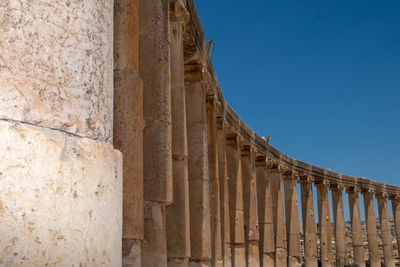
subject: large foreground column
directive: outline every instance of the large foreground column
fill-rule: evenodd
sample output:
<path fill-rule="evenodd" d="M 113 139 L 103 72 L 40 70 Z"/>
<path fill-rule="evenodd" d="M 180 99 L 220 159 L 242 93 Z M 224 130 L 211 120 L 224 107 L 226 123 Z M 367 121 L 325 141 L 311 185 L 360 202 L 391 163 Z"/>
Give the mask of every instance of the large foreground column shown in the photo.
<path fill-rule="evenodd" d="M 301 255 L 300 244 L 300 240 L 299 221 L 298 217 L 297 194 L 297 180 L 292 171 L 286 171 L 283 176 L 284 183 L 285 199 L 286 228 L 288 245 L 288 267 L 300 266 L 300 259 Z"/>
<path fill-rule="evenodd" d="M 376 195 L 378 202 L 379 219 L 380 223 L 382 238 L 382 242 L 384 258 L 384 263 L 386 267 L 393 267 L 395 266 L 393 254 L 392 235 L 391 235 L 389 218 L 387 204 L 387 198 L 385 193 L 377 193 Z"/>
<path fill-rule="evenodd" d="M 346 231 L 344 217 L 343 203 L 342 192 L 342 187 L 339 185 L 333 185 L 329 188 L 331 189 L 332 199 L 333 212 L 334 222 L 335 246 L 336 252 L 336 265 L 343 266 L 346 262 L 346 256 L 347 252 L 346 245 Z"/>
<path fill-rule="evenodd" d="M 120 266 L 122 257 L 122 155 L 112 147 L 113 114 L 113 1 L 57 1 L 44 0 L 40 1 L 1 1 L 0 86 L 0 263 L 5 266 L 88 265 L 99 265 Z"/>
<path fill-rule="evenodd" d="M 364 251 L 361 222 L 359 202 L 358 192 L 356 188 L 352 187 L 345 189 L 348 195 L 349 203 L 350 214 L 351 226 L 352 240 L 354 260 L 354 264 L 355 264 L 361 267 L 365 267 Z"/>
<path fill-rule="evenodd" d="M 246 266 L 245 245 L 244 220 L 243 203 L 243 184 L 241 166 L 241 161 L 239 141 L 239 137 L 235 134 L 227 135 L 227 142 L 226 153 L 228 169 L 229 185 L 229 202 L 230 216 L 231 244 L 232 266 Z"/>
<path fill-rule="evenodd" d="M 319 225 L 320 247 L 320 255 L 321 263 L 323 267 L 329 267 L 333 265 L 333 259 L 332 236 L 330 223 L 329 202 L 327 186 L 323 181 L 316 184 L 317 190 L 318 205 Z"/>
<path fill-rule="evenodd" d="M 312 187 L 312 181 L 310 177 L 306 176 L 300 177 L 301 187 L 302 210 L 304 245 L 304 251 L 305 263 L 306 267 L 317 267 L 318 265 L 317 237 L 316 234 L 316 225 L 314 211 L 314 207 Z"/>
<path fill-rule="evenodd" d="M 259 241 L 258 218 L 257 195 L 257 188 L 255 168 L 255 153 L 253 149 L 249 146 L 245 145 L 242 149 L 242 155 L 241 159 L 242 167 L 243 187 L 244 205 L 244 215 L 246 255 L 246 266 L 251 267 L 255 267 L 260 265 L 259 258 Z"/>
<path fill-rule="evenodd" d="M 190 224 L 189 201 L 188 166 L 188 159 L 187 136 L 185 88 L 184 73 L 183 36 L 183 26 L 187 20 L 187 12 L 184 5 L 181 1 L 176 1 L 171 3 L 170 8 L 170 25 L 171 29 L 170 34 L 171 49 L 170 47 L 171 59 L 171 106 L 172 128 L 172 161 L 173 183 L 173 202 L 166 207 L 166 223 L 168 267 L 184 267 L 189 265 L 190 251 Z"/>
<path fill-rule="evenodd" d="M 266 159 L 263 155 L 256 158 L 256 167 L 258 207 L 259 230 L 260 240 L 260 265 L 264 267 L 273 267 L 275 259 L 275 251 L 274 234 L 273 219 L 272 202 L 270 180 L 269 168 L 267 166 Z"/>
<path fill-rule="evenodd" d="M 370 267 L 376 267 L 381 266 L 379 253 L 378 246 L 378 237 L 375 214 L 373 197 L 372 192 L 368 189 L 362 190 L 364 201 L 364 205 L 366 222 L 367 230 L 368 245 L 369 253 Z"/>
<path fill-rule="evenodd" d="M 394 224 L 396 236 L 397 245 L 399 253 L 400 256 L 400 253 L 400 212 L 400 207 L 399 198 L 396 196 L 391 196 L 392 211 L 393 213 Z"/>
<path fill-rule="evenodd" d="M 141 267 L 141 241 L 143 238 L 143 129 L 144 125 L 143 116 L 143 105 L 142 82 L 138 75 L 139 67 L 139 41 L 138 0 L 115 0 L 114 5 L 114 103 L 114 146 L 123 153 L 123 165 L 124 171 L 123 188 L 123 266 Z"/>
<path fill-rule="evenodd" d="M 185 77 L 186 81 L 186 100 L 188 143 L 188 166 L 189 182 L 190 226 L 191 254 L 190 266 L 211 266 L 211 240 L 209 179 L 208 154 L 208 135 L 206 101 L 206 86 L 204 79 L 202 66 L 193 66 L 186 69 Z"/>
<path fill-rule="evenodd" d="M 275 266 L 287 266 L 287 246 L 285 218 L 284 204 L 281 171 L 279 165 L 272 165 L 270 169 L 271 178 L 272 206 L 274 221 L 275 247 Z"/>

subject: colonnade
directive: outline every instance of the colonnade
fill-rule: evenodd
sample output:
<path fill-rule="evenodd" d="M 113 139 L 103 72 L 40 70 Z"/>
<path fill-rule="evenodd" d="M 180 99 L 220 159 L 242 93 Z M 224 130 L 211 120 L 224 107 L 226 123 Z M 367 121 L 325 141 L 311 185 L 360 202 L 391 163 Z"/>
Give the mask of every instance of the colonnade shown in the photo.
<path fill-rule="evenodd" d="M 256 135 L 226 103 L 213 70 L 201 25 L 192 0 L 170 0 L 60 1 L 59 6 L 48 0 L 31 2 L 27 1 L 8 1 L 0 8 L 4 13 L 2 25 L 5 40 L 0 45 L 0 82 L 2 96 L 0 102 L 0 265 L 51 265 L 96 266 L 224 266 L 320 266 L 342 266 L 353 263 L 359 266 L 394 266 L 395 262 L 387 201 L 391 201 L 397 243 L 400 243 L 400 188 L 357 177 L 342 175 L 289 158 Z M 353 259 L 349 260 L 342 192 L 348 193 Z M 368 252 L 365 249 L 360 212 L 360 192 L 364 202 Z M 375 215 L 374 196 L 377 200 L 379 213 Z M 379 237 L 382 241 L 382 256 L 378 244 Z M 376 217 L 378 215 L 380 228 L 378 233 Z M 298 187 L 301 197 L 298 201 Z"/>

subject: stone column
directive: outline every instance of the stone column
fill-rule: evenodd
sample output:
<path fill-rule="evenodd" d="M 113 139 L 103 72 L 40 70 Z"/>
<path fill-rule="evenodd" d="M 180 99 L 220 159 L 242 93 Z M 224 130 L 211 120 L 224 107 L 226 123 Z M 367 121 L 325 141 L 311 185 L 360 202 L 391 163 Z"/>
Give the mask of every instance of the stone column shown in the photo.
<path fill-rule="evenodd" d="M 122 154 L 113 148 L 113 1 L 59 1 L 43 0 L 39 1 L 1 1 L 0 88 L 0 260 L 4 266 L 43 266 L 58 263 L 65 266 L 96 265 L 122 266 Z"/>
<path fill-rule="evenodd" d="M 282 181 L 281 171 L 279 165 L 272 164 L 270 168 L 271 180 L 272 206 L 274 221 L 275 248 L 275 266 L 287 266 L 287 245 L 286 232 L 285 217 Z"/>
<path fill-rule="evenodd" d="M 269 168 L 267 167 L 266 158 L 265 156 L 258 156 L 256 159 L 256 170 L 258 206 L 259 231 L 260 239 L 259 246 L 260 244 L 260 265 L 264 267 L 274 267 L 275 255 L 274 230 L 273 223 L 272 200 L 271 192 L 270 179 Z"/>
<path fill-rule="evenodd" d="M 392 209 L 393 215 L 394 224 L 396 236 L 396 238 L 398 249 L 398 255 L 400 255 L 400 214 L 400 210 L 399 199 L 396 195 L 392 195 L 391 198 Z"/>
<path fill-rule="evenodd" d="M 364 204 L 366 223 L 367 231 L 368 245 L 369 253 L 370 267 L 376 267 L 381 266 L 379 253 L 378 246 L 378 236 L 376 224 L 376 220 L 374 206 L 372 191 L 368 189 L 363 189 L 362 192 L 364 200 Z"/>
<path fill-rule="evenodd" d="M 300 266 L 300 259 L 301 255 L 300 246 L 300 240 L 299 221 L 298 217 L 297 194 L 297 187 L 296 189 L 297 180 L 292 171 L 284 171 L 283 178 L 284 182 L 285 202 L 285 208 L 286 228 L 288 247 L 287 253 L 288 253 L 288 267 Z"/>
<path fill-rule="evenodd" d="M 221 221 L 221 231 L 222 235 L 223 251 L 224 267 L 232 267 L 231 260 L 230 232 L 229 209 L 229 182 L 227 165 L 226 150 L 226 141 L 224 127 L 225 129 L 225 123 L 223 117 L 218 117 L 217 121 L 218 125 L 217 130 L 217 136 L 218 154 L 220 187 Z"/>
<path fill-rule="evenodd" d="M 354 264 L 355 264 L 361 267 L 365 267 L 364 250 L 362 234 L 362 230 L 360 212 L 358 193 L 357 188 L 351 187 L 345 189 L 348 195 L 349 203 L 350 214 L 351 224 L 352 240 L 354 260 Z"/>
<path fill-rule="evenodd" d="M 346 244 L 346 230 L 344 217 L 343 202 L 342 193 L 343 187 L 339 185 L 331 185 L 330 188 L 332 196 L 333 211 L 334 223 L 335 245 L 336 253 L 336 265 L 343 266 L 346 264 L 346 257 L 347 253 Z"/>
<path fill-rule="evenodd" d="M 246 257 L 246 266 L 253 267 L 260 266 L 259 258 L 259 240 L 257 196 L 257 186 L 255 168 L 255 151 L 249 146 L 246 145 L 242 147 L 241 165 L 242 164 L 243 189 L 244 203 L 244 217 L 245 235 Z"/>
<path fill-rule="evenodd" d="M 230 216 L 231 244 L 232 266 L 246 266 L 245 247 L 244 219 L 243 202 L 243 188 L 242 171 L 239 141 L 239 137 L 235 134 L 229 134 L 227 137 L 227 143 L 226 152 L 229 182 L 229 208 Z"/>
<path fill-rule="evenodd" d="M 190 266 L 209 266 L 211 259 L 211 236 L 210 213 L 209 171 L 208 164 L 208 135 L 206 101 L 206 85 L 204 82 L 204 75 L 202 66 L 185 66 L 186 94 L 186 108 L 188 141 L 188 162 L 189 184 L 190 222 L 191 258 Z"/>
<path fill-rule="evenodd" d="M 189 265 L 190 251 L 190 224 L 189 201 L 188 166 L 187 132 L 184 69 L 183 38 L 183 26 L 188 20 L 188 14 L 182 1 L 173 1 L 170 5 L 170 30 L 171 82 L 171 106 L 172 128 L 172 163 L 173 185 L 173 202 L 166 207 L 166 224 L 167 244 L 168 266 L 173 267 L 183 267 Z"/>
<path fill-rule="evenodd" d="M 333 264 L 333 257 L 332 238 L 331 227 L 330 225 L 329 202 L 327 187 L 326 183 L 323 181 L 316 183 L 317 190 L 318 206 L 318 211 L 319 219 L 318 221 L 319 225 L 320 247 L 320 254 L 321 264 L 323 267 L 332 266 Z"/>
<path fill-rule="evenodd" d="M 172 192 L 173 188 L 172 179 L 171 123 L 171 95 L 170 72 L 170 21 L 169 0 L 159 0 L 153 1 L 139 0 L 139 19 L 140 23 L 139 32 L 139 74 L 143 82 L 143 102 L 145 125 L 143 136 L 143 166 L 144 188 L 144 238 L 142 248 L 142 266 L 167 266 L 166 234 L 165 229 L 165 205 L 172 201 Z"/>
<path fill-rule="evenodd" d="M 221 227 L 220 195 L 218 154 L 217 135 L 217 118 L 216 111 L 217 100 L 214 95 L 207 96 L 207 109 L 208 135 L 208 150 L 209 168 L 210 190 L 210 202 L 211 224 L 211 234 L 212 266 L 221 267 L 223 266 L 222 250 Z"/>
<path fill-rule="evenodd" d="M 384 193 L 377 193 L 376 195 L 378 202 L 379 219 L 381 230 L 382 238 L 382 242 L 384 258 L 384 265 L 388 267 L 393 267 L 395 266 L 393 253 L 392 236 L 390 230 L 390 225 L 387 204 L 387 195 Z"/>
<path fill-rule="evenodd" d="M 304 242 L 304 253 L 305 263 L 306 267 L 318 267 L 318 253 L 317 246 L 316 225 L 314 211 L 314 207 L 312 187 L 312 181 L 311 177 L 307 176 L 301 176 L 300 179 L 301 186 L 302 214 L 302 219 Z"/>
<path fill-rule="evenodd" d="M 139 71 L 139 39 L 138 0 L 116 0 L 114 3 L 114 129 L 113 133 L 115 147 L 119 149 L 123 154 L 123 171 L 124 175 L 123 186 L 123 266 L 141 266 L 141 241 L 143 238 L 143 130 L 144 126 L 143 113 L 143 101 L 142 82 L 138 75 Z"/>

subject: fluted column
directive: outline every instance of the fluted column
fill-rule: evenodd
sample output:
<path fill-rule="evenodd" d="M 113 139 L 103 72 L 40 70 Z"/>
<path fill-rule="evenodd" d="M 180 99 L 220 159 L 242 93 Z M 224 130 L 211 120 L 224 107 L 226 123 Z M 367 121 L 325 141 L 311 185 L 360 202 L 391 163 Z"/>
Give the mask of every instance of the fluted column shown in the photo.
<path fill-rule="evenodd" d="M 327 188 L 327 184 L 324 181 L 316 183 L 317 191 L 318 205 L 319 225 L 320 247 L 320 258 L 322 266 L 323 267 L 333 266 L 333 258 L 332 241 L 331 224 L 329 210 L 329 201 Z"/>
<path fill-rule="evenodd" d="M 270 169 L 271 179 L 272 205 L 274 220 L 275 247 L 275 266 L 287 266 L 287 241 L 286 232 L 285 217 L 282 181 L 281 171 L 279 165 L 275 165 L 273 164 Z"/>
<path fill-rule="evenodd" d="M 257 196 L 257 186 L 255 168 L 255 151 L 249 146 L 243 146 L 242 151 L 241 163 L 242 165 L 243 189 L 244 203 L 244 217 L 245 235 L 246 257 L 246 266 L 251 267 L 255 267 L 260 265 L 259 260 L 259 234 Z"/>
<path fill-rule="evenodd" d="M 379 253 L 378 246 L 378 236 L 376 222 L 375 212 L 372 191 L 368 189 L 363 189 L 362 192 L 364 200 L 364 205 L 366 221 L 367 232 L 368 244 L 369 253 L 370 267 L 376 267 L 381 266 Z"/>
<path fill-rule="evenodd" d="M 351 225 L 352 241 L 354 260 L 354 264 L 355 264 L 361 267 L 365 267 L 364 251 L 361 222 L 359 202 L 358 191 L 355 187 L 350 187 L 345 189 L 348 195 L 349 203 L 350 215 Z"/>
<path fill-rule="evenodd" d="M 224 267 L 231 267 L 231 248 L 229 212 L 229 182 L 227 165 L 226 146 L 226 141 L 224 127 L 225 129 L 225 122 L 223 117 L 218 117 L 217 122 L 217 134 L 218 154 L 220 187 L 221 221 L 221 231 L 222 235 L 223 251 Z"/>
<path fill-rule="evenodd" d="M 209 176 L 210 182 L 210 202 L 211 224 L 211 234 L 212 266 L 218 267 L 223 265 L 222 252 L 221 223 L 220 198 L 219 171 L 218 156 L 217 133 L 217 98 L 213 95 L 207 96 L 207 111 L 208 133 Z"/>
<path fill-rule="evenodd" d="M 210 205 L 208 154 L 208 134 L 206 100 L 206 93 L 207 85 L 205 82 L 205 71 L 202 66 L 185 66 L 186 94 L 186 103 L 188 146 L 188 168 L 189 182 L 190 226 L 191 254 L 190 265 L 195 266 L 210 265 L 211 257 L 211 238 Z"/>
<path fill-rule="evenodd" d="M 392 209 L 394 222 L 395 231 L 397 244 L 398 250 L 398 255 L 400 255 L 400 206 L 399 199 L 396 195 L 392 195 L 391 198 Z"/>
<path fill-rule="evenodd" d="M 287 244 L 288 262 L 288 267 L 300 266 L 300 259 L 301 255 L 300 246 L 300 240 L 299 221 L 298 217 L 297 194 L 297 187 L 296 189 L 297 180 L 292 171 L 285 171 L 283 175 L 284 184 L 285 200 L 285 206 L 286 228 L 287 238 L 288 246 Z"/>
<path fill-rule="evenodd" d="M 266 156 L 260 156 L 256 158 L 256 167 L 258 207 L 259 231 L 260 239 L 259 243 L 260 249 L 260 265 L 264 267 L 273 267 L 275 260 L 275 250 L 274 233 L 273 220 L 272 201 L 270 179 L 269 168 L 267 167 Z"/>
<path fill-rule="evenodd" d="M 331 185 L 330 188 L 332 197 L 334 224 L 335 243 L 336 255 L 336 265 L 343 266 L 346 262 L 346 256 L 347 252 L 346 245 L 346 230 L 344 216 L 343 204 L 342 191 L 343 187 L 339 185 Z"/>
<path fill-rule="evenodd" d="M 378 205 L 379 219 L 382 237 L 382 242 L 384 258 L 384 265 L 387 267 L 395 267 L 393 252 L 392 237 L 390 229 L 387 202 L 387 195 L 384 193 L 377 193 L 376 196 L 378 201 Z"/>
<path fill-rule="evenodd" d="M 229 203 L 231 240 L 231 244 L 232 266 L 246 266 L 245 247 L 244 219 L 243 202 L 243 188 L 242 171 L 239 141 L 239 137 L 235 134 L 229 134 L 227 137 L 227 145 L 226 152 L 229 182 Z"/>
<path fill-rule="evenodd" d="M 182 1 L 173 1 L 170 5 L 170 37 L 171 77 L 171 107 L 172 129 L 172 163 L 173 185 L 173 202 L 166 207 L 166 222 L 167 244 L 168 266 L 173 267 L 183 267 L 189 265 L 190 251 L 190 224 L 189 201 L 188 168 L 187 130 L 186 119 L 186 109 L 184 71 L 183 36 L 183 25 L 188 21 L 188 14 Z"/>
<path fill-rule="evenodd" d="M 315 218 L 312 186 L 312 182 L 311 177 L 307 176 L 301 176 L 300 179 L 301 186 L 302 214 L 302 219 L 304 242 L 304 251 L 305 263 L 306 267 L 318 267 L 318 257 L 316 229 L 316 225 Z"/>

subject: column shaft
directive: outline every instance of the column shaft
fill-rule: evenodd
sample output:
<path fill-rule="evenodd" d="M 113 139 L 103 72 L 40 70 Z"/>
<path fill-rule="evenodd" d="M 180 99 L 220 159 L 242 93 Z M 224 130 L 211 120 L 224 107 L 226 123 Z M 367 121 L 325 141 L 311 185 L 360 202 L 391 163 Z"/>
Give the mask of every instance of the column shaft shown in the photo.
<path fill-rule="evenodd" d="M 251 267 L 260 266 L 259 257 L 259 240 L 257 196 L 257 188 L 255 168 L 255 156 L 254 152 L 250 146 L 244 146 L 242 150 L 242 155 L 241 159 L 242 167 L 243 187 L 244 205 L 244 218 L 246 250 L 246 256 L 247 266 Z"/>
<path fill-rule="evenodd" d="M 350 215 L 351 223 L 352 243 L 353 247 L 354 263 L 355 264 L 361 267 L 365 267 L 364 251 L 361 222 L 359 202 L 358 192 L 353 188 L 347 188 L 349 203 Z"/>
<path fill-rule="evenodd" d="M 220 187 L 218 156 L 217 133 L 216 97 L 212 96 L 207 96 L 207 109 L 208 135 L 209 174 L 210 184 L 210 202 L 211 224 L 211 232 L 212 266 L 223 266 L 222 250 L 221 227 L 220 193 Z"/>
<path fill-rule="evenodd" d="M 343 201 L 341 188 L 336 186 L 337 187 L 331 187 L 332 200 L 334 223 L 335 244 L 336 254 L 336 265 L 342 266 L 346 264 L 346 256 L 347 252 L 346 245 L 346 230 L 344 218 Z"/>
<path fill-rule="evenodd" d="M 381 230 L 382 238 L 382 242 L 384 258 L 384 263 L 386 267 L 393 267 L 395 266 L 393 254 L 392 236 L 390 231 L 389 218 L 387 204 L 387 200 L 386 196 L 380 195 L 377 197 L 378 203 L 379 219 Z"/>
<path fill-rule="evenodd" d="M 246 266 L 245 247 L 244 219 L 243 204 L 243 188 L 241 156 L 240 157 L 241 151 L 238 142 L 238 135 L 227 135 L 227 141 L 226 154 L 227 160 L 229 183 L 229 202 L 230 224 L 231 235 L 230 238 L 231 244 L 232 266 Z"/>
<path fill-rule="evenodd" d="M 333 256 L 332 241 L 331 224 L 329 210 L 329 200 L 328 196 L 327 185 L 323 183 L 319 183 L 317 186 L 318 210 L 319 220 L 319 225 L 320 247 L 320 257 L 322 266 L 333 266 Z"/>
<path fill-rule="evenodd" d="M 191 73 L 185 73 L 186 83 L 186 108 L 187 120 L 188 142 L 188 163 L 189 185 L 190 221 L 191 259 L 191 266 L 201 266 L 201 264 L 209 266 L 211 258 L 211 241 L 210 202 L 208 156 L 208 135 L 206 101 L 206 84 L 201 80 L 192 79 L 191 75 L 202 78 L 202 69 L 197 69 L 198 74 Z"/>
<path fill-rule="evenodd" d="M 392 198 L 391 199 L 392 208 L 394 223 L 395 231 L 396 235 L 396 239 L 398 248 L 398 255 L 400 255 L 400 215 L 400 207 L 398 198 L 394 197 Z"/>
<path fill-rule="evenodd" d="M 139 19 L 140 23 L 139 32 L 139 73 L 143 83 L 143 111 L 145 122 L 145 127 L 143 133 L 143 173 L 145 210 L 144 235 L 142 250 L 142 266 L 167 266 L 167 261 L 165 204 L 171 203 L 173 186 L 172 181 L 171 120 L 171 95 L 170 72 L 170 21 L 169 0 L 161 0 L 153 1 L 139 0 Z"/>
<path fill-rule="evenodd" d="M 221 209 L 220 207 L 221 215 L 221 228 L 223 247 L 223 251 L 224 267 L 231 267 L 231 249 L 230 242 L 231 244 L 230 233 L 229 208 L 229 184 L 227 164 L 226 151 L 226 141 L 224 129 L 224 120 L 221 116 L 218 121 L 217 137 L 218 153 L 219 175 L 220 195 L 221 201 L 220 199 Z"/>
<path fill-rule="evenodd" d="M 285 203 L 285 211 L 287 240 L 288 244 L 287 246 L 288 260 L 288 266 L 300 266 L 300 259 L 301 255 L 300 246 L 300 240 L 299 221 L 298 217 L 297 194 L 297 187 L 296 189 L 297 181 L 292 173 L 285 173 L 283 176 L 284 181 Z"/>
<path fill-rule="evenodd" d="M 375 214 L 373 197 L 371 191 L 363 191 L 364 205 L 366 221 L 367 230 L 368 244 L 369 253 L 370 267 L 376 267 L 381 266 L 379 253 L 378 246 L 378 237 Z"/>
<path fill-rule="evenodd" d="M 318 265 L 317 237 L 316 234 L 316 225 L 314 212 L 314 208 L 312 186 L 312 182 L 308 180 L 306 176 L 306 179 L 303 179 L 301 185 L 302 212 L 303 225 L 304 247 L 305 261 L 306 267 L 317 267 Z"/>
<path fill-rule="evenodd" d="M 260 265 L 264 267 L 273 267 L 275 260 L 275 254 L 274 231 L 273 223 L 272 200 L 270 182 L 270 178 L 269 169 L 267 166 L 265 157 L 259 157 L 256 161 L 256 170 L 258 206 L 259 231 L 260 239 L 259 243 L 260 247 Z"/>
<path fill-rule="evenodd" d="M 287 266 L 287 246 L 285 218 L 284 204 L 282 182 L 282 178 L 279 166 L 273 166 L 270 170 L 271 176 L 272 207 L 273 211 L 274 223 L 275 245 L 275 266 Z"/>
<path fill-rule="evenodd" d="M 138 75 L 139 65 L 139 43 L 138 0 L 116 0 L 114 3 L 115 8 L 114 17 L 114 127 L 113 135 L 115 147 L 123 153 L 123 171 L 124 175 L 123 186 L 123 266 L 141 266 L 141 241 L 143 238 L 143 130 L 144 126 L 143 113 L 143 95 L 142 82 Z"/>
<path fill-rule="evenodd" d="M 190 224 L 189 201 L 188 164 L 187 132 L 186 117 L 185 83 L 184 78 L 183 30 L 183 25 L 185 22 L 183 14 L 187 10 L 178 2 L 170 5 L 170 13 L 171 17 L 170 26 L 170 34 L 171 78 L 171 106 L 172 128 L 172 163 L 173 185 L 173 202 L 166 207 L 167 252 L 168 256 L 168 266 L 173 267 L 183 267 L 189 265 L 190 251 Z"/>

